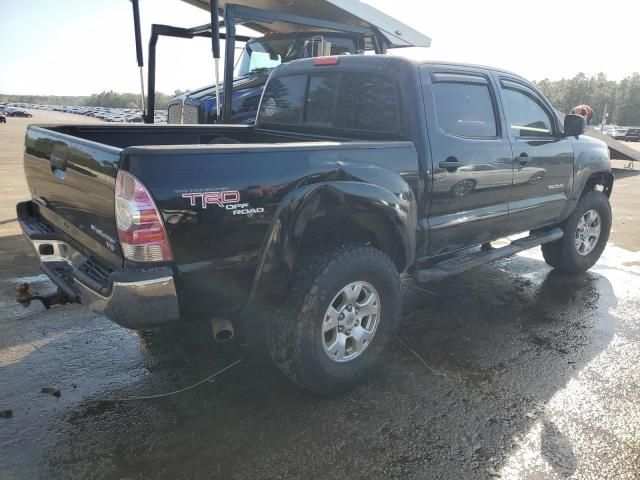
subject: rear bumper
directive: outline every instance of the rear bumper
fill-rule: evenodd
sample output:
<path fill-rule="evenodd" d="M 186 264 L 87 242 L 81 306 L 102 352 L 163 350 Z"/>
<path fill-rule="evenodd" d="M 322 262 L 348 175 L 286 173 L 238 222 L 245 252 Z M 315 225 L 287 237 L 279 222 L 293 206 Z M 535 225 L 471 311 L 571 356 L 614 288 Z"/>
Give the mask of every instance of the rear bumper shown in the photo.
<path fill-rule="evenodd" d="M 35 210 L 25 203 L 18 206 L 19 220 L 24 233 L 31 242 L 41 261 L 41 268 L 51 279 L 72 301 L 80 303 L 95 312 L 101 313 L 122 326 L 133 329 L 142 329 L 167 325 L 180 320 L 180 312 L 172 268 L 166 267 L 114 270 L 102 268 L 95 259 L 86 257 L 79 251 L 75 249 L 58 233 L 40 218 L 28 215 Z M 96 281 L 96 272 L 103 277 Z"/>

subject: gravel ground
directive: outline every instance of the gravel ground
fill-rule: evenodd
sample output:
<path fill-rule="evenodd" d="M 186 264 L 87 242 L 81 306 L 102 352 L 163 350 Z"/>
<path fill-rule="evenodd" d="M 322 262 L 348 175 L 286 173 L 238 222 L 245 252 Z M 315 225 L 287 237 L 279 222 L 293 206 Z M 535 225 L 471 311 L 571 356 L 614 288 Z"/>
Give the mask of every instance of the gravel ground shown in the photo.
<path fill-rule="evenodd" d="M 291 478 L 512 479 L 636 479 L 640 477 L 640 239 L 638 198 L 640 170 L 617 170 L 613 197 L 614 229 L 611 242 L 597 266 L 582 276 L 563 276 L 549 270 L 537 249 L 435 284 L 418 285 L 405 279 L 405 312 L 398 337 L 371 382 L 339 399 L 318 399 L 294 387 L 275 370 L 263 348 L 212 344 L 204 327 L 139 334 L 124 329 L 78 306 L 57 306 L 48 311 L 35 304 L 25 309 L 13 303 L 15 284 L 28 279 L 42 292 L 51 287 L 13 221 L 13 203 L 27 195 L 20 162 L 24 126 L 31 122 L 67 122 L 87 119 L 36 111 L 33 120 L 9 119 L 8 127 L 0 124 L 0 190 L 3 200 L 0 213 L 0 365 L 0 479 L 50 478 L 151 479 L 169 478 L 274 479 Z M 242 361 L 217 377 L 183 393 L 149 400 L 129 399 L 175 391 L 195 383 L 237 360 Z"/>

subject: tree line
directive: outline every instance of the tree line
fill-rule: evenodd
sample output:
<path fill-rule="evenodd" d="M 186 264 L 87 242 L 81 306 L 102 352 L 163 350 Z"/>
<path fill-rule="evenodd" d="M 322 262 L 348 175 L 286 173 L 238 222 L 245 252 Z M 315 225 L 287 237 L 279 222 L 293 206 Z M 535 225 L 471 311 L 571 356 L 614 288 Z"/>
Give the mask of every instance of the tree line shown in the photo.
<path fill-rule="evenodd" d="M 119 108 L 142 109 L 140 93 L 119 93 L 112 91 L 104 91 L 97 94 L 93 94 L 84 100 L 83 105 L 88 106 Z M 166 109 L 170 100 L 176 96 L 185 93 L 177 89 L 171 96 L 160 92 L 156 92 L 155 99 L 155 107 L 158 111 Z"/>
<path fill-rule="evenodd" d="M 31 95 L 16 95 L 0 94 L 0 102 L 41 104 L 48 105 L 81 106 L 88 106 L 114 108 L 142 109 L 140 94 L 136 93 L 120 93 L 112 91 L 104 91 L 88 96 L 65 96 Z M 170 100 L 176 96 L 185 92 L 177 90 L 171 95 L 160 92 L 156 92 L 155 100 L 155 106 L 157 110 L 161 110 L 166 109 Z"/>
<path fill-rule="evenodd" d="M 573 107 L 582 104 L 590 105 L 594 110 L 593 124 L 600 124 L 605 110 L 609 112 L 607 123 L 630 126 L 640 126 L 640 73 L 634 73 L 619 81 L 609 80 L 604 72 L 589 77 L 582 72 L 572 78 L 553 81 L 548 79 L 534 82 L 557 109 L 567 114 Z M 70 96 L 0 95 L 0 102 L 31 103 L 53 105 L 91 106 L 118 108 L 142 109 L 140 95 L 135 93 L 120 93 L 112 91 L 104 91 L 88 96 Z M 156 92 L 156 109 L 164 110 L 171 98 L 184 93 L 177 89 L 172 95 Z"/>
<path fill-rule="evenodd" d="M 564 113 L 569 113 L 572 108 L 585 103 L 594 109 L 594 116 L 592 124 L 600 124 L 605 110 L 609 113 L 607 123 L 628 126 L 640 126 L 640 73 L 634 73 L 619 81 L 609 80 L 604 72 L 589 77 L 582 72 L 572 78 L 553 81 L 546 79 L 534 82 L 537 86 L 557 109 Z"/>

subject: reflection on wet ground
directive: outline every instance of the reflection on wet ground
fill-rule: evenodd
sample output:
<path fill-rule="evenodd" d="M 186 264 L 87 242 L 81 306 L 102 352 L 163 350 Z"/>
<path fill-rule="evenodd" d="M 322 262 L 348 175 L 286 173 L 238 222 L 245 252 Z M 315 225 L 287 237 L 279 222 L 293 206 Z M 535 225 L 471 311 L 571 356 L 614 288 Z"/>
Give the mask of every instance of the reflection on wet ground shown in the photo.
<path fill-rule="evenodd" d="M 405 313 L 398 336 L 371 382 L 339 399 L 317 399 L 287 382 L 272 365 L 264 348 L 212 344 L 204 329 L 174 330 L 137 335 L 75 306 L 57 307 L 46 313 L 36 306 L 23 311 L 11 303 L 12 280 L 1 282 L 0 300 L 5 316 L 0 321 L 0 410 L 12 409 L 12 418 L 0 418 L 0 444 L 3 478 L 315 478 L 525 478 L 635 478 L 640 474 L 640 419 L 638 398 L 640 349 L 639 255 L 611 246 L 595 270 L 576 277 L 554 274 L 541 260 L 539 251 L 500 262 L 436 284 L 417 285 L 405 278 Z M 150 400 L 123 402 L 102 402 L 174 391 L 199 381 L 240 358 L 244 361 L 210 381 L 177 395 Z M 41 387 L 59 387 L 61 397 L 40 393 Z"/>

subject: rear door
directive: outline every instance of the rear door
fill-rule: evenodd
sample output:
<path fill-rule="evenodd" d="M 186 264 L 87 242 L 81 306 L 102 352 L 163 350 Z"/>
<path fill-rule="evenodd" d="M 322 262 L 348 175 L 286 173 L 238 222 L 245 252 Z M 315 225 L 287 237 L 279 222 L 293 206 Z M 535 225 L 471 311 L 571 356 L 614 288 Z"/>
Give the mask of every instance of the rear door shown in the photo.
<path fill-rule="evenodd" d="M 433 162 L 433 186 L 429 209 L 430 244 L 427 254 L 436 255 L 499 238 L 505 232 L 508 213 L 508 205 L 513 179 L 513 159 L 510 142 L 505 133 L 493 81 L 489 73 L 479 69 L 446 66 L 441 68 L 426 65 L 420 68 L 426 110 L 428 133 Z"/>
<path fill-rule="evenodd" d="M 517 78 L 499 74 L 500 93 L 506 117 L 508 133 L 514 154 L 514 180 L 510 203 L 510 210 L 508 230 L 513 233 L 529 230 L 547 224 L 553 223 L 563 212 L 571 192 L 573 172 L 573 139 L 564 137 L 561 132 L 558 120 L 551 107 L 541 94 Z"/>

